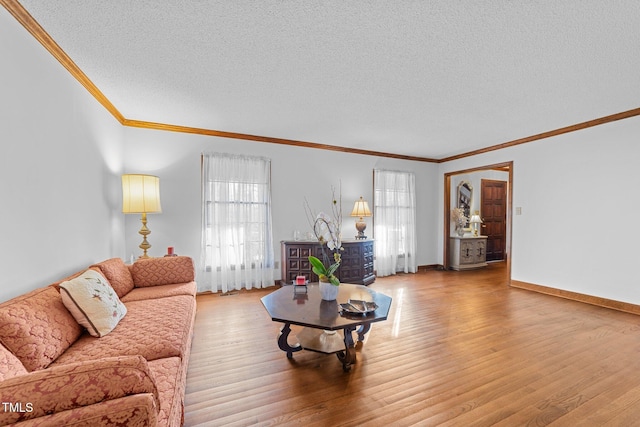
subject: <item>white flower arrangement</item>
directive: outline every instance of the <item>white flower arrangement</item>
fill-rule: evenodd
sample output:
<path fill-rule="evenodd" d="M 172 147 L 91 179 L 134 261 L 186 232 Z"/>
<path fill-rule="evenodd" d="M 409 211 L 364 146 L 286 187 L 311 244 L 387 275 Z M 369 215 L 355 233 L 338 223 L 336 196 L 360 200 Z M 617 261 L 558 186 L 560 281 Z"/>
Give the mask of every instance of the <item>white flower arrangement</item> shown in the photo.
<path fill-rule="evenodd" d="M 451 211 L 451 216 L 457 230 L 459 228 L 464 228 L 468 222 L 469 218 L 465 215 L 464 210 L 463 208 L 453 208 Z"/>
<path fill-rule="evenodd" d="M 342 210 L 341 207 L 341 192 L 338 198 L 335 197 L 335 189 L 333 189 L 332 210 L 332 216 L 320 211 L 316 216 L 311 209 L 307 200 L 305 198 L 305 210 L 307 214 L 307 218 L 316 237 L 321 244 L 323 255 L 323 262 L 313 256 L 309 257 L 314 273 L 319 276 L 320 280 L 329 282 L 337 286 L 339 282 L 338 278 L 333 274 L 339 266 L 341 261 L 341 252 L 343 249 L 341 241 Z M 333 253 L 331 257 L 325 252 L 325 246 Z"/>

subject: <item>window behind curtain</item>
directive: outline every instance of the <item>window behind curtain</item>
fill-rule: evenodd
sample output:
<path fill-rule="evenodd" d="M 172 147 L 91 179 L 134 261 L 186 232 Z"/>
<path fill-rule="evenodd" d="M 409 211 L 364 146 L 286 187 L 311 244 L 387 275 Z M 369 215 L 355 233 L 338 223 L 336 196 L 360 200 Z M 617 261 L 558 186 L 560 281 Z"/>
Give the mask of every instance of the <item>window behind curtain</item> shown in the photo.
<path fill-rule="evenodd" d="M 413 173 L 407 172 L 380 170 L 374 170 L 374 214 L 375 261 L 377 275 L 382 277 L 400 272 L 416 272 L 416 248 L 415 177 Z"/>
<path fill-rule="evenodd" d="M 214 153 L 203 154 L 202 175 L 202 203 L 203 207 L 202 246 L 201 253 L 205 279 L 201 290 L 219 291 L 226 292 L 234 289 L 270 286 L 274 284 L 274 260 L 271 225 L 270 160 L 256 157 L 239 156 Z"/>

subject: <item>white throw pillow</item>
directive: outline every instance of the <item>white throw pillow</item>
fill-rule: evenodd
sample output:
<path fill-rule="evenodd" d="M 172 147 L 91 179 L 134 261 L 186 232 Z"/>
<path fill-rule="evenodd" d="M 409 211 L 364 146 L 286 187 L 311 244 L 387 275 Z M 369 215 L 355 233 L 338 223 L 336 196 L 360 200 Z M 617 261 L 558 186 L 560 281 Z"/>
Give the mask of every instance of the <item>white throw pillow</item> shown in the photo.
<path fill-rule="evenodd" d="M 85 327 L 92 336 L 99 337 L 104 336 L 114 329 L 127 312 L 125 305 L 120 301 L 116 293 L 105 277 L 95 270 L 90 269 L 74 279 L 60 283 L 60 293 L 64 304 L 79 324 Z"/>

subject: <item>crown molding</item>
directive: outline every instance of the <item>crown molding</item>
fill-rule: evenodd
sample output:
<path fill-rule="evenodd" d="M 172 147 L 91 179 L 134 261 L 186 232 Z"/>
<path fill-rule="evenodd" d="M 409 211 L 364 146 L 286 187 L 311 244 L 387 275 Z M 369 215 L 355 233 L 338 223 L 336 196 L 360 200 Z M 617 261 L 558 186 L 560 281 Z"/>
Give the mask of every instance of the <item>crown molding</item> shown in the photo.
<path fill-rule="evenodd" d="M 113 115 L 118 122 L 124 126 L 202 135 L 237 139 L 342 152 L 347 153 L 433 163 L 444 163 L 459 159 L 502 149 L 596 126 L 640 115 L 640 108 L 634 109 L 531 136 L 440 159 L 405 155 L 376 151 L 343 147 L 281 138 L 254 135 L 200 128 L 127 119 L 119 111 L 30 14 L 17 0 L 0 0 L 0 4 L 68 70 L 90 93 L 101 104 Z"/>
<path fill-rule="evenodd" d="M 391 153 L 360 149 L 350 148 L 339 146 L 302 141 L 280 138 L 239 133 L 209 129 L 144 121 L 125 119 L 121 122 L 124 126 L 149 129 L 202 135 L 245 140 L 300 147 L 319 149 L 355 154 L 383 157 L 407 160 L 438 163 L 438 159 L 433 159 L 422 157 L 402 155 Z"/>
<path fill-rule="evenodd" d="M 440 159 L 437 163 L 443 163 L 459 159 L 502 149 L 552 137 L 567 133 L 573 132 L 600 125 L 637 116 L 640 116 L 640 108 L 636 108 L 630 110 L 587 121 L 557 129 L 527 137 L 518 139 L 508 142 L 499 144 L 468 152 Z"/>

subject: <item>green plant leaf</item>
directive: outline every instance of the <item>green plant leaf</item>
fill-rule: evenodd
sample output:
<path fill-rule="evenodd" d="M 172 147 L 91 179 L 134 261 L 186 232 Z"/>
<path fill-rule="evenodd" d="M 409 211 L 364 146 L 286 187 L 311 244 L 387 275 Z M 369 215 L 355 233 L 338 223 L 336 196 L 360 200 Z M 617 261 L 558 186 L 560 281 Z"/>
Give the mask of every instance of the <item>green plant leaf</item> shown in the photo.
<path fill-rule="evenodd" d="M 335 271 L 336 271 L 340 264 L 341 263 L 334 263 L 334 264 L 330 266 L 327 270 L 326 276 L 332 276 Z"/>
<path fill-rule="evenodd" d="M 332 275 L 331 275 L 329 279 L 330 283 L 335 286 L 339 286 L 340 284 L 339 280 L 336 276 Z"/>
<path fill-rule="evenodd" d="M 325 275 L 326 269 L 322 263 L 318 258 L 313 256 L 309 256 L 308 258 L 310 263 L 311 263 L 313 268 L 314 268 L 314 273 L 318 274 L 315 270 L 316 269 L 320 271 Z"/>

